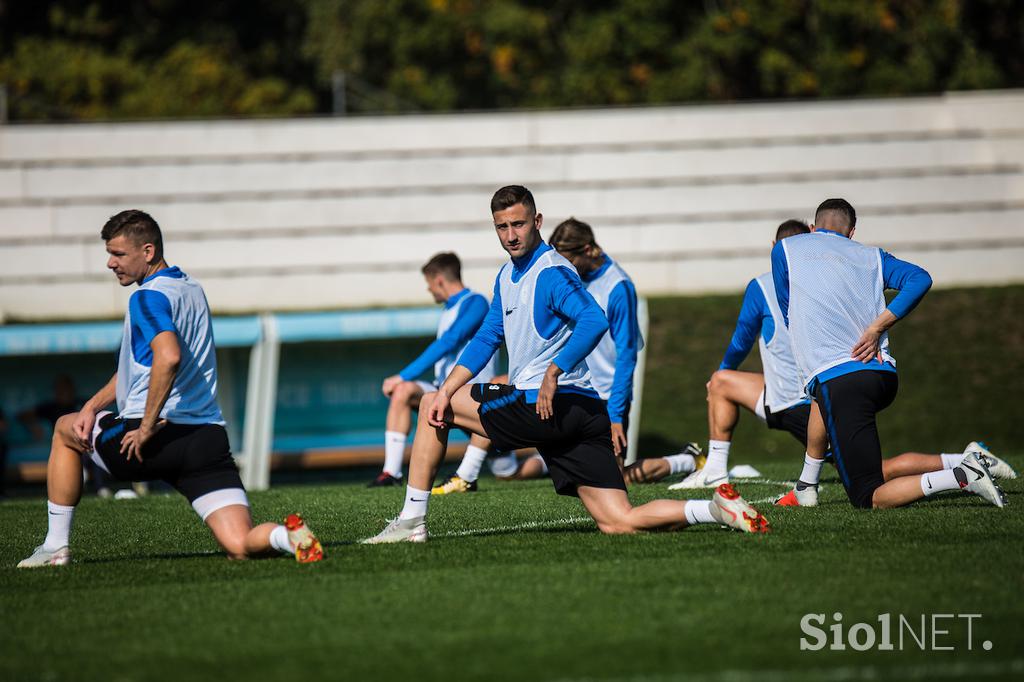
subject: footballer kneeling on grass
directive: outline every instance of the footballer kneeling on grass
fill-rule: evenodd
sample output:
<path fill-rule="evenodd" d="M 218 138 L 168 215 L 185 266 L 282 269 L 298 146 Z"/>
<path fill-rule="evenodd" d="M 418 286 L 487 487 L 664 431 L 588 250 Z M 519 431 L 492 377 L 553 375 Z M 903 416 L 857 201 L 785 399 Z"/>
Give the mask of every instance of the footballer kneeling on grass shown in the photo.
<path fill-rule="evenodd" d="M 44 542 L 17 566 L 23 568 L 70 564 L 70 534 L 75 508 L 81 497 L 83 457 L 87 457 L 111 475 L 125 481 L 164 480 L 185 496 L 230 558 L 239 559 L 284 553 L 305 564 L 323 559 L 321 544 L 296 513 L 288 516 L 284 525 L 265 523 L 253 528 L 247 497 L 231 454 L 217 397 L 217 368 L 211 316 L 202 286 L 176 267 L 169 267 L 163 257 L 162 236 L 156 221 L 143 211 L 128 210 L 111 217 L 101 232 L 109 256 L 107 264 L 122 286 L 137 284 L 126 315 L 117 372 L 79 411 L 60 418 L 56 425 L 47 469 L 48 531 Z M 117 415 L 102 410 L 116 401 Z"/>

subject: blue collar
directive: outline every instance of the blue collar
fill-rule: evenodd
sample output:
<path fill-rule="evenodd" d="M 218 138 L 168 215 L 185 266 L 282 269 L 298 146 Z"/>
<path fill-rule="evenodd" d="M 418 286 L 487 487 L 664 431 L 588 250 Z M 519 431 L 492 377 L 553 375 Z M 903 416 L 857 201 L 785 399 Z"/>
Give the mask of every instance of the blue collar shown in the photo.
<path fill-rule="evenodd" d="M 457 293 L 449 297 L 445 302 L 444 307 L 446 310 L 452 308 L 460 301 L 468 295 L 469 295 L 470 291 L 468 288 L 464 288 Z"/>
<path fill-rule="evenodd" d="M 183 278 L 185 275 L 176 265 L 159 270 L 146 278 L 140 283 L 142 284 L 146 283 L 158 277 L 169 277 L 177 279 Z"/>
<path fill-rule="evenodd" d="M 817 232 L 834 235 L 839 236 L 845 238 L 849 238 L 844 235 L 836 231 L 822 228 L 820 228 L 815 231 Z"/>
<path fill-rule="evenodd" d="M 513 281 L 517 281 L 522 275 L 526 273 L 539 258 L 543 254 L 553 248 L 548 245 L 542 239 L 533 250 L 520 258 L 512 258 L 513 268 L 512 275 Z"/>
<path fill-rule="evenodd" d="M 606 273 L 613 263 L 612 259 L 606 254 L 603 255 L 604 261 L 599 267 L 581 278 L 584 282 L 589 283 L 596 280 Z"/>

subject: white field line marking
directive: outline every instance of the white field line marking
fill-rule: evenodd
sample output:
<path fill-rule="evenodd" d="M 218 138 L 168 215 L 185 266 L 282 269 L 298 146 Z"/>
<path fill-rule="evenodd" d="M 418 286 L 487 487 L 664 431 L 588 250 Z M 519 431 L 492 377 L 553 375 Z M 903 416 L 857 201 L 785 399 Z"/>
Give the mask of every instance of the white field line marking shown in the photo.
<path fill-rule="evenodd" d="M 593 524 L 593 520 L 589 517 L 577 516 L 548 521 L 532 521 L 488 528 L 453 531 L 437 534 L 430 533 L 430 538 L 440 538 L 459 537 L 521 531 L 535 529 L 552 529 L 572 526 L 585 522 Z"/>
<path fill-rule="evenodd" d="M 941 678 L 966 678 L 981 675 L 990 676 L 1001 675 L 1006 677 L 1024 673 L 1024 658 L 1003 661 L 951 662 L 938 665 L 929 664 L 886 666 L 871 665 L 822 668 L 797 668 L 786 670 L 768 670 L 728 669 L 706 674 L 683 672 L 656 675 L 606 678 L 580 678 L 564 679 L 559 682 L 673 682 L 677 681 L 696 682 L 791 682 L 795 680 L 812 680 L 816 682 L 865 682 L 890 679 L 897 680 L 929 680 Z"/>

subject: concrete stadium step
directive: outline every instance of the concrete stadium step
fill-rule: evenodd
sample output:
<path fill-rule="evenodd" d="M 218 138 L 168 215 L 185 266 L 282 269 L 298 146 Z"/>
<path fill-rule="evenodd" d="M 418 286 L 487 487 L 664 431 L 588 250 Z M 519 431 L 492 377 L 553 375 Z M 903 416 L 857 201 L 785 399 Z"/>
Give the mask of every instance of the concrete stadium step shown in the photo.
<path fill-rule="evenodd" d="M 55 127 L 34 125 L 4 126 L 0 131 L 0 160 L 15 161 L 89 160 L 108 158 L 183 158 L 262 154 L 302 154 L 332 152 L 401 152 L 482 148 L 566 146 L 645 143 L 662 144 L 677 141 L 768 139 L 784 136 L 816 136 L 822 140 L 851 135 L 882 135 L 930 132 L 1020 130 L 1024 92 L 953 93 L 932 97 L 879 100 L 710 105 L 704 106 L 635 108 L 580 111 L 403 116 L 272 121 L 211 121 L 121 124 L 84 124 Z"/>
<path fill-rule="evenodd" d="M 564 189 L 537 184 L 532 187 L 549 222 L 573 215 L 598 223 L 641 215 L 646 221 L 672 222 L 696 215 L 712 217 L 747 212 L 771 213 L 809 213 L 824 196 L 846 196 L 856 205 L 913 208 L 936 204 L 952 206 L 1024 201 L 1024 173 L 983 173 L 966 175 L 954 172 L 948 175 L 876 178 L 808 178 L 801 182 L 766 182 L 742 181 L 708 186 L 696 185 L 610 188 L 599 192 L 588 188 Z M 210 202 L 202 201 L 176 202 L 152 201 L 143 204 L 171 235 L 212 236 L 213 232 L 229 233 L 276 232 L 282 235 L 302 235 L 304 230 L 406 232 L 424 227 L 463 224 L 489 225 L 488 192 L 419 193 L 411 191 L 392 201 L 366 196 Z M 107 204 L 16 207 L 0 206 L 1 240 L 77 237 L 92 238 L 110 215 L 131 205 L 119 202 Z"/>
<path fill-rule="evenodd" d="M 449 193 L 466 187 L 480 191 L 507 183 L 509 178 L 530 178 L 531 183 L 570 187 L 592 183 L 601 187 L 660 184 L 717 184 L 740 178 L 754 178 L 761 182 L 819 174 L 848 176 L 856 173 L 873 175 L 953 172 L 984 172 L 994 168 L 1021 169 L 1024 158 L 1024 130 L 1020 136 L 995 139 L 978 137 L 881 142 L 789 145 L 716 149 L 673 149 L 608 152 L 513 152 L 508 154 L 402 159 L 296 160 L 222 163 L 198 160 L 185 163 L 104 166 L 44 167 L 0 171 L 0 202 L 9 206 L 44 203 L 73 204 L 139 200 L 186 201 L 201 198 L 208 200 L 257 200 L 323 193 L 342 195 L 390 195 L 398 191 L 433 188 Z"/>

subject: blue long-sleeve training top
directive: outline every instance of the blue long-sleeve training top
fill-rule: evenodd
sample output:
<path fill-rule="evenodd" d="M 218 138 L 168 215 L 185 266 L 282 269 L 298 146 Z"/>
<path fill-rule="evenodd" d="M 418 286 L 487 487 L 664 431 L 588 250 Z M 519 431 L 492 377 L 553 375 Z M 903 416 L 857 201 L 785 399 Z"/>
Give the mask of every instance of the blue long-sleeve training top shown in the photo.
<path fill-rule="evenodd" d="M 756 280 L 752 280 L 746 288 L 736 328 L 722 360 L 719 369 L 736 370 L 748 356 L 760 333 L 766 343 L 770 343 L 775 333 L 775 321 L 762 290 Z"/>
<path fill-rule="evenodd" d="M 561 326 L 568 325 L 573 333 L 553 362 L 564 372 L 571 371 L 588 356 L 608 329 L 608 322 L 603 311 L 585 290 L 577 274 L 566 267 L 550 267 L 541 272 L 537 279 L 533 315 L 535 329 L 545 339 L 552 338 Z M 492 302 L 483 323 L 459 359 L 458 364 L 468 368 L 475 376 L 505 339 L 499 274 L 496 278 Z M 534 250 L 518 259 L 513 259 L 512 282 L 518 282 L 542 254 L 552 249 L 542 240 Z M 527 401 L 536 401 L 537 390 L 527 390 Z M 559 386 L 559 391 L 577 390 L 568 386 Z"/>
<path fill-rule="evenodd" d="M 611 423 L 622 423 L 632 397 L 634 374 L 639 350 L 642 345 L 640 330 L 637 318 L 637 295 L 632 281 L 626 278 L 614 286 L 608 297 L 605 313 L 609 324 L 609 333 L 615 349 L 614 373 L 611 390 L 608 400 L 607 409 Z M 613 264 L 612 258 L 606 256 L 605 261 L 600 267 L 582 278 L 585 283 L 590 283 L 600 278 Z M 600 352 L 600 346 L 593 352 Z"/>
<path fill-rule="evenodd" d="M 398 373 L 404 381 L 414 380 L 433 367 L 435 363 L 445 356 L 455 351 L 467 342 L 479 328 L 488 311 L 488 303 L 483 295 L 474 295 L 464 302 L 454 323 L 438 338 L 433 342 L 415 359 Z M 444 309 L 450 309 L 472 293 L 467 287 L 449 298 L 444 305 Z"/>

